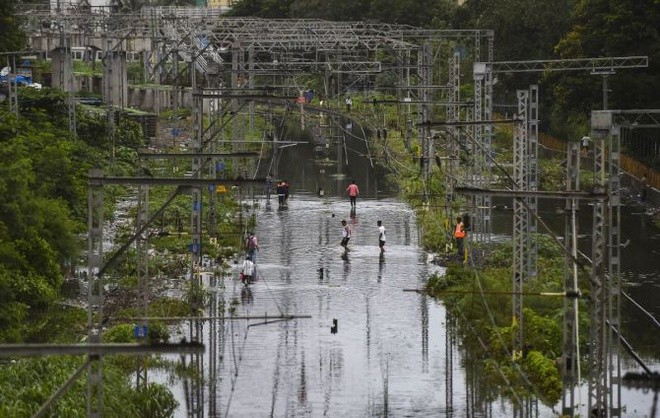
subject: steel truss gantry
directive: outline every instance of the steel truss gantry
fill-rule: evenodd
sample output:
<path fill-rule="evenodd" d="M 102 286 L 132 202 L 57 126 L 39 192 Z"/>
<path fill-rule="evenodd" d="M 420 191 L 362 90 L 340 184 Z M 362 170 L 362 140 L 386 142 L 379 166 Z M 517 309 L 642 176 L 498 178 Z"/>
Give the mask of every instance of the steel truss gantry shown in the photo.
<path fill-rule="evenodd" d="M 578 259 L 577 237 L 578 233 L 576 216 L 577 200 L 593 201 L 592 236 L 592 251 L 589 269 L 590 285 L 590 321 L 588 367 L 588 386 L 589 398 L 587 404 L 589 416 L 608 418 L 621 417 L 620 333 L 620 297 L 621 293 L 620 262 L 621 241 L 620 200 L 621 181 L 620 177 L 621 129 L 634 126 L 630 123 L 649 113 L 649 111 L 592 111 L 591 137 L 594 141 L 594 185 L 591 191 L 580 191 L 579 174 L 580 165 L 579 144 L 575 142 L 569 144 L 567 159 L 567 188 L 565 192 L 554 192 L 523 189 L 529 153 L 525 146 L 531 142 L 523 140 L 529 133 L 529 123 L 521 123 L 516 127 L 514 142 L 514 186 L 512 191 L 459 188 L 455 192 L 474 195 L 507 196 L 514 198 L 514 248 L 513 313 L 519 327 L 514 337 L 514 357 L 522 356 L 522 309 L 523 277 L 529 270 L 529 254 L 525 254 L 526 242 L 523 232 L 530 198 L 566 199 L 566 221 L 564 245 L 567 263 L 564 290 L 567 297 L 564 304 L 562 374 L 564 389 L 562 404 L 562 415 L 573 416 L 579 412 L 573 386 L 579 383 L 578 298 L 580 294 L 577 279 Z M 528 122 L 530 91 L 518 90 L 519 101 L 518 116 Z"/>
<path fill-rule="evenodd" d="M 553 71 L 590 71 L 596 74 L 609 70 L 640 68 L 648 68 L 648 56 L 626 56 L 624 57 L 603 57 L 568 59 L 531 60 L 511 61 L 503 61 L 487 63 L 492 69 L 493 73 L 540 72 Z"/>
<path fill-rule="evenodd" d="M 136 244 L 136 253 L 137 257 L 136 264 L 138 291 L 138 309 L 145 317 L 149 315 L 149 291 L 150 287 L 148 266 L 149 262 L 148 252 L 149 246 L 149 234 L 139 232 L 144 230 L 149 217 L 148 215 L 149 207 L 149 189 L 147 185 L 139 185 L 137 188 L 137 218 L 135 234 L 137 235 Z M 137 360 L 136 384 L 138 388 L 146 387 L 147 381 L 147 371 L 146 358 L 140 355 Z M 142 340 L 147 337 L 148 321 L 138 321 L 136 325 L 138 332 L 136 332 L 138 338 Z"/>
<path fill-rule="evenodd" d="M 88 341 L 92 344 L 100 344 L 103 327 L 103 321 L 104 287 L 102 279 L 103 255 L 103 229 L 104 225 L 103 208 L 103 191 L 102 187 L 90 185 L 88 191 Z M 87 382 L 87 417 L 92 418 L 98 418 L 102 415 L 103 405 L 102 367 L 102 356 L 89 357 L 92 362 L 89 366 Z M 102 170 L 91 170 L 90 175 L 101 175 Z"/>
<path fill-rule="evenodd" d="M 621 251 L 621 170 L 620 166 L 622 129 L 634 128 L 636 123 L 660 112 L 657 108 L 652 110 L 611 110 L 593 111 L 591 117 L 591 138 L 594 142 L 594 176 L 595 188 L 608 191 L 608 200 L 597 202 L 593 208 L 593 237 L 592 264 L 590 272 L 591 292 L 592 296 L 590 309 L 591 323 L 589 338 L 590 351 L 588 360 L 589 380 L 589 391 L 588 410 L 591 417 L 622 417 L 621 400 L 621 352 L 620 331 L 621 277 L 620 273 Z M 653 122 L 653 117 L 644 123 L 647 127 L 658 128 L 660 124 Z"/>
<path fill-rule="evenodd" d="M 513 202 L 514 209 L 512 238 L 513 244 L 513 261 L 512 310 L 514 323 L 516 327 L 513 333 L 513 356 L 515 360 L 522 358 L 523 336 L 523 284 L 528 278 L 528 266 L 525 242 L 527 238 L 528 227 L 527 198 L 523 197 L 514 197 Z M 526 190 L 526 182 L 528 170 L 527 158 L 528 134 L 529 90 L 517 90 L 518 106 L 517 115 L 523 122 L 514 126 L 513 153 L 513 188 L 514 192 Z"/>
<path fill-rule="evenodd" d="M 482 102 L 481 98 L 492 106 L 492 74 L 499 72 L 526 72 L 588 70 L 595 74 L 612 73 L 614 69 L 627 68 L 642 68 L 648 66 L 648 57 L 634 57 L 592 58 L 568 60 L 509 61 L 503 62 L 475 63 L 473 74 L 475 86 L 475 121 L 478 121 L 478 113 Z M 522 290 L 525 277 L 531 277 L 536 274 L 537 247 L 533 235 L 537 231 L 536 197 L 514 199 L 514 237 L 513 284 L 514 291 L 513 304 L 513 317 L 518 323 L 518 328 L 514 336 L 514 356 L 522 353 L 523 328 L 522 319 Z M 524 125 L 516 127 L 514 141 L 514 181 L 516 189 L 532 191 L 538 188 L 538 88 L 534 86 L 528 91 L 518 91 L 518 116 L 524 119 Z M 601 380 L 593 384 L 593 400 L 597 403 L 596 399 L 602 398 L 601 391 L 611 389 L 611 382 L 603 380 L 607 370 L 597 365 L 598 361 L 594 360 L 590 369 L 590 381 Z M 598 258 L 594 257 L 594 264 L 602 262 L 601 240 L 597 231 L 603 231 L 604 214 L 597 210 L 602 204 L 602 200 L 596 200 L 594 207 L 594 241 L 592 245 L 594 253 Z M 604 300 L 601 296 L 595 304 L 597 311 L 592 311 L 592 334 L 593 344 L 598 345 L 599 332 L 606 329 L 605 319 L 598 307 Z M 564 337 L 574 339 L 574 325 L 566 325 L 567 321 L 576 315 L 576 311 L 568 312 L 574 307 L 566 305 L 565 309 L 564 330 Z M 481 149 L 490 149 L 491 131 L 489 126 L 484 133 L 475 128 L 475 138 L 482 143 Z M 572 411 L 574 399 L 572 393 L 567 393 L 565 388 L 563 406 L 565 411 Z M 574 361 L 575 341 L 564 341 L 564 347 L 571 351 L 566 355 L 568 361 Z M 490 204 L 483 213 L 476 212 L 478 216 L 486 220 L 490 220 Z M 618 164 L 620 145 L 617 141 L 615 154 L 610 154 L 610 159 L 616 159 Z M 575 373 L 574 366 L 564 364 L 563 371 Z M 574 382 L 574 376 L 564 376 L 564 383 Z M 474 223 L 475 228 L 479 228 L 482 224 L 477 218 Z M 603 353 L 595 352 L 595 358 L 603 357 Z M 598 405 L 596 409 L 603 412 L 603 405 Z M 608 101 L 604 94 L 604 107 Z M 600 167 L 595 167 L 593 172 L 597 173 Z M 618 188 L 614 193 L 618 201 Z M 483 230 L 488 236 L 490 230 Z M 602 292 L 601 285 L 596 288 Z M 616 407 L 611 411 L 619 411 Z M 478 208 L 484 205 L 474 205 Z"/>
<path fill-rule="evenodd" d="M 614 126 L 618 126 L 622 128 L 634 129 L 651 128 L 655 129 L 660 128 L 660 109 L 631 109 L 629 110 L 617 110 L 611 111 Z"/>
<path fill-rule="evenodd" d="M 146 79 L 163 82 L 163 76 L 174 72 L 171 79 L 178 87 L 180 80 L 178 65 L 179 58 L 191 63 L 206 80 L 208 86 L 216 87 L 213 77 L 231 73 L 231 80 L 224 80 L 234 88 L 256 86 L 256 77 L 292 77 L 302 72 L 334 74 L 337 78 L 341 74 L 366 77 L 387 71 L 394 71 L 398 77 L 398 100 L 407 99 L 409 104 L 400 105 L 405 112 L 411 114 L 411 104 L 417 107 L 417 120 L 427 122 L 439 106 L 456 106 L 456 100 L 442 100 L 447 83 L 440 81 L 440 68 L 447 65 L 446 60 L 460 50 L 469 50 L 474 61 L 493 61 L 493 30 L 431 30 L 402 25 L 358 22 L 334 22 L 310 19 L 286 20 L 269 20 L 254 18 L 227 18 L 188 8 L 145 8 L 140 13 L 120 14 L 96 13 L 87 10 L 71 8 L 56 14 L 34 11 L 25 14 L 28 25 L 41 30 L 41 35 L 48 36 L 47 28 L 54 24 L 73 33 L 84 31 L 119 41 L 114 49 L 129 50 L 129 33 L 133 46 L 142 40 L 145 56 Z M 420 126 L 418 130 L 421 146 L 422 174 L 426 180 L 430 173 L 434 142 L 428 128 Z M 477 120 L 490 120 L 490 105 L 487 100 L 485 108 L 476 110 Z M 394 64 L 386 65 L 382 62 L 383 52 L 394 58 Z M 412 118 L 407 116 L 407 134 L 412 132 Z M 459 81 L 449 80 L 457 91 Z M 486 91 L 492 87 L 492 82 L 486 82 Z M 174 93 L 173 102 L 177 104 L 178 94 Z M 234 118 L 237 125 L 241 118 Z M 484 158 L 477 158 L 483 165 Z"/>
<path fill-rule="evenodd" d="M 234 71 L 250 77 L 262 75 L 289 76 L 300 71 L 342 73 L 370 75 L 387 70 L 381 62 L 381 50 L 398 57 L 395 67 L 414 74 L 412 82 L 404 83 L 410 90 L 408 94 L 428 94 L 413 87 L 420 79 L 429 75 L 435 77 L 433 71 L 420 68 L 416 57 L 426 43 L 435 66 L 439 57 L 438 46 L 441 42 L 447 46 L 472 44 L 473 59 L 491 61 L 493 34 L 492 30 L 426 30 L 402 25 L 356 22 L 335 22 L 308 19 L 290 20 L 269 20 L 254 18 L 230 18 L 213 15 L 189 8 L 145 8 L 140 13 L 122 14 L 95 13 L 85 9 L 67 9 L 65 13 L 51 13 L 37 10 L 24 13 L 29 30 L 39 31 L 41 37 L 48 37 L 51 25 L 62 28 L 74 35 L 83 32 L 118 40 L 115 50 L 145 49 L 148 58 L 144 67 L 150 72 L 146 79 L 153 79 L 173 70 L 176 65 L 168 64 L 173 53 L 187 61 L 193 61 L 198 70 L 205 75 Z M 480 56 L 486 40 L 488 56 Z M 238 69 L 234 61 L 240 61 Z"/>
<path fill-rule="evenodd" d="M 475 112 L 474 121 L 491 120 L 491 116 L 487 117 L 482 115 L 492 115 L 492 103 L 493 75 L 499 73 L 512 73 L 558 71 L 588 71 L 593 74 L 605 74 L 621 69 L 648 68 L 648 56 L 606 57 L 567 59 L 516 61 L 492 61 L 492 55 L 490 62 L 474 62 L 473 77 L 475 89 Z M 470 235 L 475 238 L 484 237 L 488 240 L 491 232 L 489 223 L 490 219 L 490 200 L 474 206 L 483 207 L 484 211 L 476 211 L 475 218 L 483 218 L 474 220 L 474 232 Z M 527 177 L 526 190 L 537 186 L 537 172 L 533 149 L 538 148 L 538 116 L 531 120 L 530 130 L 534 133 L 529 137 L 533 142 L 530 149 L 532 153 L 528 159 L 524 160 L 530 167 L 531 172 Z M 492 125 L 486 125 L 482 127 L 475 128 L 475 136 L 482 145 L 482 149 L 491 150 Z M 490 176 L 474 170 L 482 176 L 472 175 L 467 178 L 481 178 Z M 531 230 L 536 230 L 533 219 L 530 225 Z M 492 170 L 492 165 L 486 165 L 486 171 Z M 532 109 L 533 114 L 538 110 Z M 532 93 L 533 97 L 538 93 Z M 469 185 L 477 187 L 476 184 Z"/>
<path fill-rule="evenodd" d="M 532 194 L 528 196 L 514 198 L 513 233 L 513 317 L 518 326 L 513 339 L 513 346 L 514 356 L 521 356 L 523 347 L 523 284 L 537 276 L 537 244 L 535 235 L 537 231 L 536 211 L 538 198 Z M 527 90 L 517 90 L 518 104 L 517 118 L 521 121 L 514 127 L 513 168 L 514 191 L 537 191 L 538 131 L 538 85 L 533 85 Z"/>
<path fill-rule="evenodd" d="M 562 416 L 573 416 L 574 409 L 578 404 L 575 394 L 575 386 L 580 380 L 580 351 L 579 346 L 578 297 L 570 298 L 565 298 L 563 302 L 563 343 L 561 369 L 563 391 L 562 398 Z M 577 212 L 579 208 L 577 199 L 565 199 L 565 221 L 564 244 L 568 256 L 565 257 L 564 281 L 564 292 L 570 291 L 577 295 L 579 291 L 578 278 L 578 223 Z M 567 143 L 566 192 L 580 191 L 580 143 L 575 141 Z"/>

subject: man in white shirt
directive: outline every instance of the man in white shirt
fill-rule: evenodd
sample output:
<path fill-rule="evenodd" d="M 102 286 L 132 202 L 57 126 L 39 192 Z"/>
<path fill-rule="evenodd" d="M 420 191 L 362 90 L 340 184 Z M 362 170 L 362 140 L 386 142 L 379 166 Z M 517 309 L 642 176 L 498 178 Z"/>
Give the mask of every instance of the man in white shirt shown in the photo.
<path fill-rule="evenodd" d="M 386 230 L 384 226 L 382 225 L 382 221 L 378 219 L 377 224 L 379 232 L 379 245 L 381 252 L 381 253 L 385 251 L 384 246 L 385 246 L 386 236 Z"/>
<path fill-rule="evenodd" d="M 349 251 L 347 246 L 349 241 L 351 237 L 351 232 L 350 228 L 347 224 L 346 220 L 342 220 L 341 222 L 342 228 L 342 237 L 341 246 L 344 247 L 345 251 Z"/>
<path fill-rule="evenodd" d="M 252 280 L 254 272 L 254 264 L 250 259 L 249 257 L 250 256 L 246 257 L 243 263 L 241 271 L 242 275 L 242 281 L 246 286 L 250 286 L 249 285 Z"/>
<path fill-rule="evenodd" d="M 587 136 L 583 136 L 583 137 L 581 140 L 582 153 L 586 155 L 588 153 L 590 138 Z"/>

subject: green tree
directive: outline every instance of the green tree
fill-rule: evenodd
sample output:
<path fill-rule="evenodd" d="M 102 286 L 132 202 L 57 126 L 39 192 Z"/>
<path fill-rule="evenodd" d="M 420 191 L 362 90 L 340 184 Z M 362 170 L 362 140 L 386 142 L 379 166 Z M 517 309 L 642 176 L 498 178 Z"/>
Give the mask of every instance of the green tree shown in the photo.
<path fill-rule="evenodd" d="M 309 1 L 305 0 L 294 0 L 290 6 L 290 16 L 297 18 L 314 18 L 341 21 L 351 21 L 362 20 L 369 9 L 371 0 L 337 0 L 331 1 L 313 0 Z"/>
<path fill-rule="evenodd" d="M 457 9 L 456 3 L 451 0 L 332 0 L 328 1 L 316 0 L 241 0 L 233 6 L 232 15 L 237 16 L 250 16 L 266 18 L 312 18 L 336 21 L 349 21 L 372 20 L 388 23 L 405 24 L 426 27 L 451 27 L 454 14 Z"/>
<path fill-rule="evenodd" d="M 285 18 L 290 17 L 289 10 L 291 4 L 293 0 L 241 0 L 233 5 L 229 14 L 232 16 L 246 16 L 266 18 Z"/>
<path fill-rule="evenodd" d="M 0 417 L 32 417 L 36 411 L 73 373 L 82 363 L 83 359 L 69 356 L 23 359 L 0 368 Z M 161 385 L 152 383 L 139 390 L 133 387 L 125 372 L 113 364 L 112 358 L 106 358 L 103 363 L 104 407 L 104 417 L 164 418 L 172 416 L 178 405 L 172 394 Z M 51 408 L 49 416 L 64 417 L 85 417 L 86 384 L 85 377 L 80 377 Z"/>
<path fill-rule="evenodd" d="M 450 6 L 449 2 L 434 0 L 371 0 L 371 6 L 369 10 L 369 18 L 384 22 L 410 25 L 424 27 L 431 27 L 434 17 L 439 16 Z"/>
<path fill-rule="evenodd" d="M 22 324 L 27 316 L 29 306 L 24 302 L 18 300 L 14 287 L 14 276 L 10 270 L 0 264 L 0 341 L 7 342 L 20 341 L 24 332 Z M 6 252 L 11 251 L 9 241 L 0 239 L 0 257 Z"/>
<path fill-rule="evenodd" d="M 648 92 L 660 91 L 660 0 L 587 0 L 577 2 L 572 12 L 572 26 L 557 44 L 556 50 L 561 58 L 645 55 L 649 57 L 649 68 L 636 70 L 619 70 L 609 77 L 609 87 L 608 108 L 616 109 L 645 108 L 660 108 L 660 96 Z M 590 110 L 602 108 L 601 78 L 584 74 L 558 75 L 548 77 L 548 83 L 553 83 L 553 125 L 561 126 L 576 113 L 584 115 L 583 122 L 574 132 L 561 132 L 576 138 L 580 136 L 588 129 L 587 118 Z"/>
<path fill-rule="evenodd" d="M 570 27 L 571 22 L 570 17 L 571 8 L 576 0 L 558 0 L 554 1 L 540 0 L 492 0 L 479 2 L 467 2 L 468 7 L 472 7 L 475 27 L 486 29 L 493 29 L 495 37 L 495 60 L 515 60 L 548 59 L 554 56 L 553 48 Z"/>
<path fill-rule="evenodd" d="M 26 39 L 20 25 L 20 21 L 16 15 L 16 0 L 4 0 L 0 2 L 0 52 L 15 51 L 19 51 L 24 48 Z M 4 67 L 4 62 L 0 62 L 0 67 Z"/>
<path fill-rule="evenodd" d="M 80 246 L 78 234 L 84 230 L 86 209 L 86 177 L 89 167 L 100 162 L 98 154 L 82 141 L 77 140 L 68 130 L 68 115 L 63 95 L 51 89 L 37 90 L 19 91 L 20 118 L 16 118 L 4 108 L 0 108 L 0 221 L 0 285 L 3 307 L 0 311 L 0 322 L 3 330 L 0 334 L 1 341 L 18 341 L 25 335 L 26 320 L 34 313 L 47 309 L 58 296 L 63 280 L 62 267 L 78 257 Z M 81 113 L 80 117 L 83 121 L 86 116 Z"/>

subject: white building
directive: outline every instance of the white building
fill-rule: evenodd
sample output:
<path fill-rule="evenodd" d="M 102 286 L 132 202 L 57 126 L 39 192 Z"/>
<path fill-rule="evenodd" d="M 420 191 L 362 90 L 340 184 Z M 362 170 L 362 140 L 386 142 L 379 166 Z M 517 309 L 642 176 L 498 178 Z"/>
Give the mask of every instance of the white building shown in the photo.
<path fill-rule="evenodd" d="M 50 8 L 51 12 L 57 12 L 58 8 L 62 11 L 69 10 L 77 6 L 88 6 L 94 9 L 108 9 L 112 3 L 117 1 L 109 0 L 50 0 Z"/>

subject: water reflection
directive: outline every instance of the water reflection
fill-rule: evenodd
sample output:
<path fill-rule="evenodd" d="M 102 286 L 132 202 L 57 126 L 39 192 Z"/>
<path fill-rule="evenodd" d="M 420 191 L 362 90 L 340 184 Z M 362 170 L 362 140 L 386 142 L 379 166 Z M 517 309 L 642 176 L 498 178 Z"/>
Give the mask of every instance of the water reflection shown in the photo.
<path fill-rule="evenodd" d="M 262 280 L 246 293 L 242 287 L 227 286 L 227 300 L 240 297 L 240 310 L 249 315 L 308 314 L 313 318 L 260 325 L 253 321 L 238 322 L 218 328 L 212 338 L 217 344 L 214 357 L 219 363 L 211 368 L 217 370 L 209 396 L 216 416 L 333 416 L 342 417 L 379 416 L 455 416 L 465 417 L 555 416 L 553 412 L 539 404 L 526 403 L 522 409 L 515 412 L 507 401 L 497 401 L 475 365 L 487 355 L 482 352 L 466 352 L 457 342 L 456 320 L 435 300 L 401 289 L 422 287 L 431 270 L 426 263 L 427 256 L 419 247 L 414 212 L 396 200 L 375 200 L 368 198 L 378 194 L 375 175 L 363 177 L 357 164 L 349 167 L 337 167 L 336 173 L 347 173 L 365 188 L 358 210 L 351 211 L 344 194 L 346 177 L 323 179 L 325 196 L 317 196 L 318 179 L 297 176 L 293 171 L 284 175 L 297 185 L 296 198 L 290 200 L 288 210 L 264 209 L 258 213 L 257 231 L 260 241 L 259 269 Z M 374 224 L 381 218 L 388 228 L 387 256 L 379 252 Z M 350 253 L 340 248 L 341 235 L 340 220 L 347 217 L 353 230 Z M 658 272 L 648 269 L 629 279 L 640 280 L 646 274 L 650 285 Z M 657 237 L 647 243 L 649 251 L 656 251 Z M 338 332 L 331 333 L 333 319 L 338 319 Z M 305 172 L 316 173 L 318 168 L 305 167 Z M 338 162 L 346 157 L 339 151 Z M 296 164 L 285 164 L 286 170 Z M 328 174 L 336 171 L 328 166 Z M 509 220 L 512 212 L 504 212 Z"/>
<path fill-rule="evenodd" d="M 259 274 L 265 279 L 252 286 L 250 303 L 240 304 L 252 314 L 283 311 L 289 314 L 313 314 L 312 319 L 260 326 L 245 334 L 237 324 L 228 347 L 244 345 L 244 353 L 235 367 L 225 367 L 224 372 L 237 373 L 233 387 L 220 377 L 215 401 L 231 416 L 423 416 L 432 416 L 452 409 L 440 387 L 446 383 L 445 309 L 427 296 L 401 291 L 405 288 L 421 286 L 428 272 L 425 255 L 417 245 L 416 234 L 406 233 L 414 222 L 414 216 L 406 206 L 392 201 L 363 200 L 356 218 L 350 252 L 344 253 L 339 245 L 341 230 L 336 213 L 347 213 L 345 200 L 330 199 L 325 202 L 310 194 L 293 200 L 287 213 L 260 211 L 257 230 L 261 243 Z M 381 218 L 388 226 L 388 253 L 379 253 L 375 223 Z M 468 399 L 463 388 L 455 385 L 451 401 L 465 409 Z M 448 367 L 461 381 L 458 356 Z M 483 408 L 470 408 L 472 416 L 479 416 Z M 333 319 L 338 320 L 338 332 L 331 333 Z M 305 361 L 314 357 L 314 367 Z"/>
<path fill-rule="evenodd" d="M 349 251 L 347 248 L 341 255 L 341 259 L 344 261 L 343 266 L 343 275 L 342 277 L 345 282 L 348 278 L 350 273 L 350 264 Z"/>
<path fill-rule="evenodd" d="M 240 292 L 241 294 L 241 301 L 243 305 L 250 305 L 253 303 L 254 299 L 252 292 L 250 288 L 246 286 L 243 286 Z"/>
<path fill-rule="evenodd" d="M 649 224 L 649 217 L 645 212 L 644 207 L 633 201 L 628 201 L 621 207 L 621 271 L 622 289 L 656 318 L 660 317 L 660 305 L 657 297 L 660 292 L 660 230 Z M 660 365 L 660 333 L 648 331 L 651 324 L 647 315 L 632 303 L 622 298 L 621 309 L 623 333 L 635 349 L 643 354 L 647 362 Z M 578 244 L 580 250 L 591 255 L 592 207 L 586 204 L 581 206 L 578 212 L 579 237 Z M 564 218 L 556 213 L 561 208 L 555 203 L 540 201 L 539 211 L 544 221 L 559 237 L 564 235 Z M 512 211 L 493 211 L 494 233 L 510 236 L 512 229 Z M 496 201 L 497 207 L 505 207 L 502 201 Z"/>
<path fill-rule="evenodd" d="M 382 279 L 385 267 L 385 255 L 382 251 L 379 255 L 379 267 L 378 271 L 377 282 L 380 283 Z"/>

